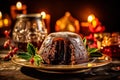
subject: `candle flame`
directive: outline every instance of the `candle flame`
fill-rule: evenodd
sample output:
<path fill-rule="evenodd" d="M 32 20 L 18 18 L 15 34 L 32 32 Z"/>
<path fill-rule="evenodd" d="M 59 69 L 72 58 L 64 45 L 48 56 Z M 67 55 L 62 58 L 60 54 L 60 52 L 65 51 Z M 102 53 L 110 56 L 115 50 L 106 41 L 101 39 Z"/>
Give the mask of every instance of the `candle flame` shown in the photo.
<path fill-rule="evenodd" d="M 45 19 L 46 18 L 46 14 L 43 10 L 41 13 L 43 19 Z"/>
<path fill-rule="evenodd" d="M 0 19 L 2 19 L 2 12 L 0 10 Z"/>
<path fill-rule="evenodd" d="M 88 22 L 92 22 L 95 18 L 96 17 L 92 14 L 88 16 Z"/>
<path fill-rule="evenodd" d="M 16 5 L 17 9 L 20 9 L 18 10 L 22 9 L 22 3 L 21 2 L 17 2 Z"/>

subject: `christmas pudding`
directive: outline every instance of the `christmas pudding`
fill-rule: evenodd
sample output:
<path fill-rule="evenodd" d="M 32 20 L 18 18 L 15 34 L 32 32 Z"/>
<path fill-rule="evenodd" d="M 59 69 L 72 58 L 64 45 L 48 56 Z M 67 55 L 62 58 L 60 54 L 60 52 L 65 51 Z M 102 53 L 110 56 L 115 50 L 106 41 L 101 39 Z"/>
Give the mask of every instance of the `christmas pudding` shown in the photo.
<path fill-rule="evenodd" d="M 42 57 L 45 64 L 56 65 L 71 65 L 80 64 L 88 61 L 88 53 L 83 43 L 83 42 L 82 38 L 78 34 L 70 32 L 53 32 L 55 33 L 50 33 L 46 38 L 43 43 L 39 51 L 39 53 Z"/>

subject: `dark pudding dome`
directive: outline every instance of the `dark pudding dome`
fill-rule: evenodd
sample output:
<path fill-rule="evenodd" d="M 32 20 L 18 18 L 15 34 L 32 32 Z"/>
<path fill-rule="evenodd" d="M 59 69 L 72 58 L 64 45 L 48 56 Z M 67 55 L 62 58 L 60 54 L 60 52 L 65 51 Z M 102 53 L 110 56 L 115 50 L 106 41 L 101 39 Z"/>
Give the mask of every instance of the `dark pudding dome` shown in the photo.
<path fill-rule="evenodd" d="M 39 52 L 43 59 L 45 64 L 58 65 L 71 65 L 83 63 L 88 61 L 88 54 L 86 49 L 83 43 L 83 42 L 82 38 L 78 34 L 70 32 L 53 32 L 55 33 L 50 33 L 46 38 L 43 43 L 39 51 Z"/>

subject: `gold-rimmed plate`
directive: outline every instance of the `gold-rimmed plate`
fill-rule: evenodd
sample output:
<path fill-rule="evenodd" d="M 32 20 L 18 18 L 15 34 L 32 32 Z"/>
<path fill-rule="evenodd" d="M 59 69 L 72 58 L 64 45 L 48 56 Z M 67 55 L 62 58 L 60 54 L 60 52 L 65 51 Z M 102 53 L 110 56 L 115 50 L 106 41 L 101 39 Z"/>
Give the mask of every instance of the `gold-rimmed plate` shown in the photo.
<path fill-rule="evenodd" d="M 29 61 L 27 61 L 24 59 L 19 58 L 16 54 L 12 59 L 12 63 L 13 62 L 16 64 L 22 65 L 22 66 L 35 68 L 43 72 L 56 73 L 70 73 L 68 72 L 72 73 L 76 73 L 83 72 L 87 71 L 92 68 L 103 66 L 108 64 L 111 63 L 112 60 L 109 56 L 105 55 L 101 56 L 103 57 L 96 57 L 90 58 L 88 62 L 80 64 L 74 65 L 52 65 L 42 64 L 38 66 L 36 65 L 31 64 Z"/>

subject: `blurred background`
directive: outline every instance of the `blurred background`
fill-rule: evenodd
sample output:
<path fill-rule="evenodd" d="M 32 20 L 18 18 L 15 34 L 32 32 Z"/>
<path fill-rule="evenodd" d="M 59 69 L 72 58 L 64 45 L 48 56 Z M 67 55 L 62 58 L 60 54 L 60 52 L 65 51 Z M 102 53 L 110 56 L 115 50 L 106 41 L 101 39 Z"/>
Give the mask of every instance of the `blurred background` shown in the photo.
<path fill-rule="evenodd" d="M 119 9 L 120 5 L 118 1 L 119 0 L 0 0 L 0 9 L 3 18 L 6 17 L 9 19 L 10 19 L 10 23 L 7 27 L 9 30 L 9 28 L 13 28 L 14 24 L 14 20 L 11 7 L 15 5 L 19 1 L 21 2 L 23 6 L 25 5 L 26 7 L 24 12 L 23 13 L 25 12 L 25 14 L 30 13 L 41 13 L 39 12 L 43 11 L 50 15 L 50 32 L 54 32 L 55 30 L 55 25 L 57 20 L 64 16 L 65 12 L 69 11 L 71 13 L 72 17 L 76 18 L 80 23 L 82 22 L 86 22 L 87 21 L 87 17 L 91 14 L 93 14 L 98 18 L 101 23 L 101 24 L 105 26 L 105 32 L 120 32 L 119 25 L 120 13 Z M 2 26 L 0 29 L 1 30 L 0 32 L 2 35 L 1 31 L 5 29 L 2 28 L 6 26 Z M 81 25 L 79 26 L 82 27 Z M 81 33 L 81 30 L 80 31 Z"/>

